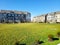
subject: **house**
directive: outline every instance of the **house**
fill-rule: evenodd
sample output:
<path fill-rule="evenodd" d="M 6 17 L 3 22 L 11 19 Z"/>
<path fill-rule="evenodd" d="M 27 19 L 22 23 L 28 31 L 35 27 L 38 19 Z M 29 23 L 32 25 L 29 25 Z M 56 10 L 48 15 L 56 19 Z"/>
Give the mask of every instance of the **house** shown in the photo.
<path fill-rule="evenodd" d="M 60 23 L 60 11 L 59 11 L 55 13 L 56 23 Z"/>
<path fill-rule="evenodd" d="M 37 18 L 39 17 L 33 17 L 32 22 L 37 22 Z"/>
<path fill-rule="evenodd" d="M 37 16 L 34 18 L 33 19 L 34 21 L 32 22 L 37 22 L 48 23 L 60 23 L 60 11 L 56 11 L 58 12 L 53 12 L 45 14 L 38 16 Z"/>
<path fill-rule="evenodd" d="M 45 19 L 46 15 L 45 17 L 46 14 L 38 16 L 37 16 L 33 18 L 33 22 L 37 22 L 41 23 L 39 22 L 44 23 L 46 20 L 45 21 L 46 17 Z"/>
<path fill-rule="evenodd" d="M 55 12 L 51 13 L 48 13 L 47 18 L 47 22 L 50 23 L 56 23 Z"/>
<path fill-rule="evenodd" d="M 46 22 L 45 21 L 45 15 L 41 15 L 41 17 L 40 15 L 38 19 L 40 19 L 38 21 L 42 23 Z"/>

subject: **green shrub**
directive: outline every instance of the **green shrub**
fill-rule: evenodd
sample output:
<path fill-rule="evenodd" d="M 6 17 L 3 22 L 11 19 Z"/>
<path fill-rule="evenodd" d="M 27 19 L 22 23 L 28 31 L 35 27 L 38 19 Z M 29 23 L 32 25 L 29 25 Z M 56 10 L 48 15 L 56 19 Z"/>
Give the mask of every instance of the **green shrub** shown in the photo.
<path fill-rule="evenodd" d="M 60 32 L 57 32 L 57 36 L 60 37 Z"/>
<path fill-rule="evenodd" d="M 48 37 L 48 41 L 53 41 L 53 39 L 51 39 L 55 37 L 51 34 L 49 34 Z"/>

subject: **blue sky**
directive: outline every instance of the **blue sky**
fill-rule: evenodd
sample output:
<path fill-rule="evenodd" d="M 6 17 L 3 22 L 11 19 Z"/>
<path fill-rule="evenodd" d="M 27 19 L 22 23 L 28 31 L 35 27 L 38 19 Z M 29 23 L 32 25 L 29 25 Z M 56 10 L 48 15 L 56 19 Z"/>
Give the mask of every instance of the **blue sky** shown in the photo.
<path fill-rule="evenodd" d="M 43 14 L 56 11 L 60 11 L 60 0 L 0 0 L 0 10 L 15 10 L 22 11 L 26 11 L 30 12 L 32 17 L 42 14 Z"/>

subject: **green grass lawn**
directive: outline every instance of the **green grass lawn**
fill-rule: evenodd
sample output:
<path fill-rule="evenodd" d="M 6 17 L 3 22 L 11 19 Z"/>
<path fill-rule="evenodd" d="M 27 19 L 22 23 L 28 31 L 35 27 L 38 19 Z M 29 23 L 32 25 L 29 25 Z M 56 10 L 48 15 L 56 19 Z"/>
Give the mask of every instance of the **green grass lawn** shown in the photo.
<path fill-rule="evenodd" d="M 56 44 L 60 43 L 60 40 L 58 40 L 51 42 L 48 41 L 48 36 L 49 34 L 53 34 L 55 38 L 56 37 L 58 36 L 56 35 L 59 30 L 60 32 L 60 24 L 52 24 L 38 23 L 21 23 L 19 24 L 0 24 L 0 45 L 16 45 L 14 44 L 18 41 L 21 43 L 26 43 L 28 45 L 34 45 L 36 41 L 37 40 L 41 40 L 45 42 L 46 43 L 41 44 L 44 45 L 58 45 Z"/>

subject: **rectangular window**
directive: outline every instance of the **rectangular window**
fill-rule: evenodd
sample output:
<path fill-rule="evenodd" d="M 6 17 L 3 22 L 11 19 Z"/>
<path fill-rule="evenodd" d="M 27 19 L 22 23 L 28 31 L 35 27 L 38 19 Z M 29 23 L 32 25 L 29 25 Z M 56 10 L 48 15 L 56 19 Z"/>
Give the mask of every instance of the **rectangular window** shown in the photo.
<path fill-rule="evenodd" d="M 17 15 L 20 17 L 20 14 Z"/>
<path fill-rule="evenodd" d="M 8 16 L 11 16 L 11 14 L 8 14 Z"/>
<path fill-rule="evenodd" d="M 10 14 L 13 16 L 14 16 L 14 14 Z"/>
<path fill-rule="evenodd" d="M 8 20 L 13 20 L 13 17 L 8 17 Z"/>

